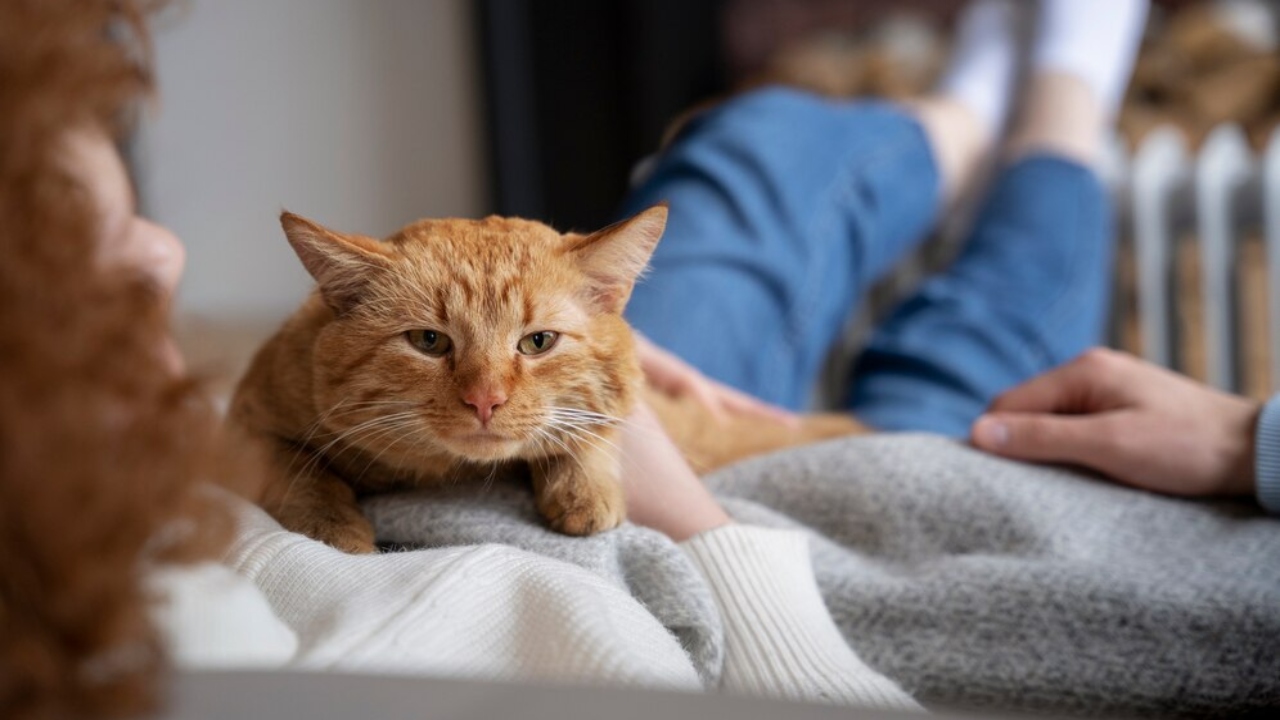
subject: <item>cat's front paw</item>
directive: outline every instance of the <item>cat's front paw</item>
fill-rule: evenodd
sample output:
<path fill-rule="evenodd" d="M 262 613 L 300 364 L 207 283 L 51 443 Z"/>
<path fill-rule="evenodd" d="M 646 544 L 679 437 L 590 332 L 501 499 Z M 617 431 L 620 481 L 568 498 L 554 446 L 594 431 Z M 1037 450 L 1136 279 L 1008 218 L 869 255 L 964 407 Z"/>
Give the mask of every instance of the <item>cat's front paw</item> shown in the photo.
<path fill-rule="evenodd" d="M 345 528 L 340 531 L 332 533 L 322 540 L 337 549 L 350 554 L 372 554 L 378 551 L 372 532 L 367 532 L 362 529 Z"/>
<path fill-rule="evenodd" d="M 372 525 L 353 507 L 351 508 L 325 508 L 326 512 L 300 511 L 296 508 L 290 508 L 283 512 L 277 512 L 276 517 L 286 529 L 299 533 L 349 554 L 372 554 L 378 551 L 375 540 L 375 535 Z"/>
<path fill-rule="evenodd" d="M 539 510 L 554 530 L 568 535 L 585 536 L 612 529 L 620 525 L 626 516 L 624 498 L 619 484 L 611 479 L 585 487 L 573 487 L 566 483 L 550 492 L 544 492 L 539 499 Z"/>

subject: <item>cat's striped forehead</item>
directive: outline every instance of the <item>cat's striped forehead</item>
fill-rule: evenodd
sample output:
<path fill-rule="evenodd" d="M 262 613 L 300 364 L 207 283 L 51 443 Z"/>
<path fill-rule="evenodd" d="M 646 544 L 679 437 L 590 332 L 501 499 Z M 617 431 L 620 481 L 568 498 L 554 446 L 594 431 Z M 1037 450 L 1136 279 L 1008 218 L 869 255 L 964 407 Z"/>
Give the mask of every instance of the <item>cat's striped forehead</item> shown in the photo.
<path fill-rule="evenodd" d="M 565 302 L 582 277 L 565 252 L 565 237 L 543 224 L 519 219 L 492 217 L 481 220 L 424 220 L 409 226 L 387 240 L 397 248 L 399 257 L 394 295 L 423 313 L 421 319 L 451 323 L 492 322 L 500 318 L 515 324 L 527 324 L 549 315 L 570 311 Z"/>
<path fill-rule="evenodd" d="M 483 288 L 505 294 L 522 280 L 533 280 L 528 273 L 537 270 L 545 272 L 566 262 L 564 255 L 565 237 L 543 224 L 526 220 L 492 216 L 481 220 L 444 219 L 419 221 L 403 229 L 387 240 L 396 246 L 404 260 L 428 268 L 444 271 L 451 278 L 478 292 Z"/>
<path fill-rule="evenodd" d="M 546 252 L 563 245 L 563 236 L 551 228 L 539 222 L 521 219 L 491 216 L 480 220 L 462 219 L 428 219 L 418 221 L 403 228 L 386 240 L 406 251 L 418 248 L 447 249 L 472 256 L 497 257 L 514 252 Z"/>

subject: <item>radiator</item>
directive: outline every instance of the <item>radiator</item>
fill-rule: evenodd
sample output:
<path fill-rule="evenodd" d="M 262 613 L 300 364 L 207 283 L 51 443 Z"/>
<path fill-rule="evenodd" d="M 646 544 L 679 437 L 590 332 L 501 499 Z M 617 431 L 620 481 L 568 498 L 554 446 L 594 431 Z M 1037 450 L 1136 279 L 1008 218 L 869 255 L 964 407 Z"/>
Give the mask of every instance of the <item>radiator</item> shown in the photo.
<path fill-rule="evenodd" d="M 1156 129 L 1131 151 L 1118 140 L 1109 146 L 1099 170 L 1114 199 L 1119 234 L 1115 300 L 1111 326 L 1111 344 L 1225 390 L 1264 399 L 1280 390 L 1280 129 L 1274 134 L 1265 152 L 1254 152 L 1240 126 L 1222 125 L 1209 133 L 1196 152 L 1174 127 Z M 870 293 L 829 359 L 815 397 L 815 407 L 838 408 L 845 395 L 849 369 L 876 322 L 918 286 L 923 277 L 944 267 L 959 249 L 970 228 L 972 217 L 959 214 L 942 227 L 935 242 L 929 243 Z M 1245 285 L 1264 291 L 1245 293 Z"/>
<path fill-rule="evenodd" d="M 1280 378 L 1280 132 L 1276 132 L 1263 152 L 1254 152 L 1241 128 L 1232 124 L 1217 126 L 1194 152 L 1178 130 L 1163 127 L 1151 133 L 1130 153 L 1116 147 L 1104 173 L 1113 187 L 1122 235 L 1121 252 L 1129 256 L 1118 266 L 1132 275 L 1122 278 L 1116 306 L 1116 342 L 1156 363 L 1187 372 L 1190 353 L 1201 354 L 1196 374 L 1219 389 L 1259 396 L 1273 393 Z M 1197 333 L 1188 333 L 1188 315 L 1196 316 Z M 1188 265 L 1198 280 L 1195 288 L 1188 287 Z M 1265 292 L 1243 292 L 1246 285 L 1256 290 L 1258 282 L 1265 286 Z M 1266 321 L 1242 323 L 1244 315 Z"/>

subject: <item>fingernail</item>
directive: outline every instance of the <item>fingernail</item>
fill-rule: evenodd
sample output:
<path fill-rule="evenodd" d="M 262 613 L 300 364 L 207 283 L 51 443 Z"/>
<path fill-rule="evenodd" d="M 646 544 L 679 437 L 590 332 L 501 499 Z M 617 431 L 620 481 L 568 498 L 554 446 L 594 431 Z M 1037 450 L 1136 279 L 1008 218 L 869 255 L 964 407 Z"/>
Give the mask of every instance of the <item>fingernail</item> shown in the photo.
<path fill-rule="evenodd" d="M 975 439 L 980 446 L 995 448 L 1003 447 L 1008 441 L 1009 437 L 1008 426 L 993 417 L 981 417 L 975 425 L 973 433 Z"/>

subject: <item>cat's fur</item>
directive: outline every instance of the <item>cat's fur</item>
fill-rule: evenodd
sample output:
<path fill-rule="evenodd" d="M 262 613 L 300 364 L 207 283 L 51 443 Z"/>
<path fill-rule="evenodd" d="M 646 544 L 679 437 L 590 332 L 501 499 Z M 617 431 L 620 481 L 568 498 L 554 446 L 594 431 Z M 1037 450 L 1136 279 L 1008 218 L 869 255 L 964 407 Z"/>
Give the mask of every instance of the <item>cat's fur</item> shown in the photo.
<path fill-rule="evenodd" d="M 630 412 L 643 386 L 631 331 L 620 314 L 665 225 L 666 208 L 659 206 L 592 235 L 561 234 L 537 222 L 506 218 L 422 220 L 383 240 L 337 233 L 288 212 L 281 217 L 288 240 L 318 284 L 317 290 L 258 353 L 233 398 L 230 419 L 239 429 L 268 446 L 278 472 L 260 501 L 285 526 L 353 553 L 374 550 L 373 530 L 357 508 L 357 495 L 405 486 L 484 479 L 500 472 L 528 469 L 538 508 L 554 529 L 571 534 L 589 534 L 617 526 L 625 516 L 615 439 L 618 421 Z M 716 435 L 700 407 L 651 394 L 649 400 L 695 466 L 705 470 L 755 452 L 858 430 L 850 419 L 818 419 L 792 430 L 767 421 L 736 420 L 738 427 Z M 559 335 L 547 352 L 530 356 L 521 339 L 547 330 Z M 423 329 L 448 336 L 453 346 L 436 357 L 424 351 Z"/>

